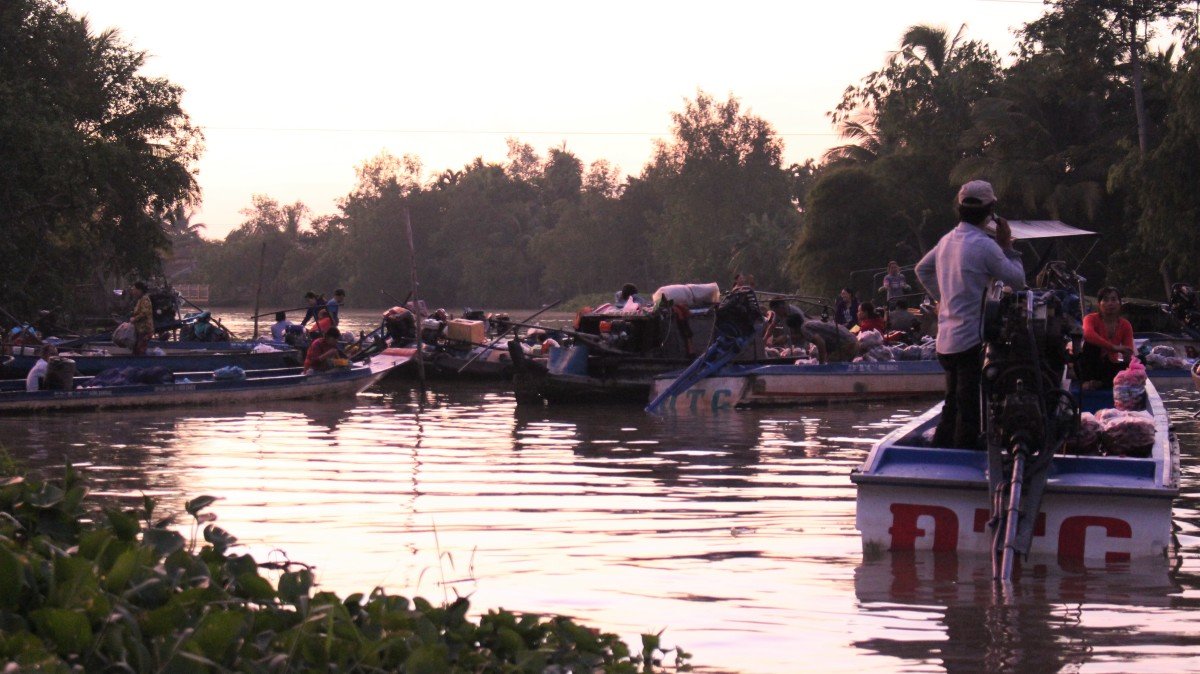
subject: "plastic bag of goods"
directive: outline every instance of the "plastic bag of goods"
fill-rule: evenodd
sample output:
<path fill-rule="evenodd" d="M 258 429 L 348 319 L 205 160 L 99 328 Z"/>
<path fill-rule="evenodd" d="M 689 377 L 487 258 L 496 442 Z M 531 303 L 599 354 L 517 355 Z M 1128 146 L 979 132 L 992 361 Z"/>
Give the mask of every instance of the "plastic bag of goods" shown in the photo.
<path fill-rule="evenodd" d="M 1077 454 L 1096 454 L 1100 453 L 1103 430 L 1100 422 L 1091 412 L 1083 412 L 1080 416 L 1080 427 L 1068 437 L 1065 448 L 1067 452 Z"/>
<path fill-rule="evenodd" d="M 132 323 L 128 322 L 123 322 L 114 331 L 112 337 L 113 342 L 118 346 L 126 348 L 131 348 L 134 344 L 136 340 L 136 332 Z"/>
<path fill-rule="evenodd" d="M 1102 429 L 1102 446 L 1106 454 L 1133 457 L 1148 457 L 1152 451 L 1156 431 L 1153 418 L 1148 412 L 1116 410 L 1103 410 L 1096 415 Z"/>
<path fill-rule="evenodd" d="M 882 334 L 876 330 L 868 330 L 859 333 L 858 340 L 860 350 L 865 351 L 877 346 L 881 346 L 885 343 Z"/>
<path fill-rule="evenodd" d="M 272 353 L 277 352 L 277 349 L 270 345 L 265 343 L 260 343 L 255 346 L 251 351 L 253 353 Z"/>
<path fill-rule="evenodd" d="M 658 305 L 665 298 L 675 303 L 693 307 L 717 304 L 720 300 L 720 290 L 717 283 L 708 283 L 706 284 L 680 284 L 664 286 L 656 290 L 652 296 L 653 304 Z"/>
<path fill-rule="evenodd" d="M 1146 375 L 1146 370 L 1139 360 L 1135 357 L 1127 369 L 1121 371 L 1114 377 L 1113 384 L 1114 406 L 1120 410 L 1141 410 L 1144 406 Z"/>
<path fill-rule="evenodd" d="M 872 362 L 890 362 L 894 360 L 893 352 L 885 345 L 877 345 L 870 348 L 865 355 L 865 360 Z"/>

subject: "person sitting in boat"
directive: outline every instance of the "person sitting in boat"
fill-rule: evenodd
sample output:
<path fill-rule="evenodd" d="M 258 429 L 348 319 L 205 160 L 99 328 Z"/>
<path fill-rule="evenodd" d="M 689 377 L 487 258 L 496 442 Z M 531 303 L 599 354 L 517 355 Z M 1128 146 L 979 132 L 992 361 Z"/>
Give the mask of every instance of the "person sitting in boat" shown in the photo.
<path fill-rule="evenodd" d="M 277 342 L 281 342 L 285 341 L 288 333 L 288 329 L 296 325 L 287 319 L 286 312 L 281 311 L 275 313 L 275 323 L 271 326 L 270 330 L 273 340 Z"/>
<path fill-rule="evenodd" d="M 894 306 L 896 301 L 906 292 L 912 290 L 896 261 L 889 261 L 887 268 L 887 273 L 884 277 L 882 286 L 879 288 L 879 292 L 884 293 L 886 297 L 887 304 L 889 308 Z"/>
<path fill-rule="evenodd" d="M 919 325 L 919 320 L 908 309 L 907 301 L 903 299 L 897 299 L 892 310 L 888 314 L 889 331 L 898 331 L 906 333 L 912 333 Z"/>
<path fill-rule="evenodd" d="M 782 298 L 775 298 L 768 301 L 768 310 L 763 332 L 765 345 L 778 347 L 793 346 L 804 342 L 797 327 L 788 323 L 788 319 L 793 316 L 799 316 L 802 322 L 804 317 L 803 313 L 799 308 L 791 306 Z"/>
<path fill-rule="evenodd" d="M 619 310 L 624 309 L 631 300 L 634 303 L 635 307 L 640 308 L 648 305 L 648 302 L 639 294 L 636 286 L 631 283 L 625 283 L 621 290 L 615 293 L 613 305 Z"/>
<path fill-rule="evenodd" d="M 41 333 L 28 323 L 23 323 L 13 328 L 9 334 L 11 339 L 10 344 L 14 346 L 33 346 L 41 344 L 42 338 Z"/>
<path fill-rule="evenodd" d="M 313 340 L 307 351 L 304 365 L 303 374 L 309 374 L 330 369 L 332 365 L 332 359 L 343 357 L 339 348 L 340 331 L 334 327 L 330 327 L 322 334 L 321 338 Z"/>
<path fill-rule="evenodd" d="M 134 283 L 131 289 L 131 294 L 136 303 L 130 321 L 133 325 L 136 337 L 132 350 L 133 355 L 145 355 L 154 330 L 153 315 L 153 307 L 148 294 L 148 287 L 144 282 L 139 280 Z"/>
<path fill-rule="evenodd" d="M 329 329 L 334 327 L 328 311 L 323 307 L 318 309 L 317 313 L 317 317 L 312 328 L 310 328 L 310 333 L 315 333 L 315 335 L 324 335 Z"/>
<path fill-rule="evenodd" d="M 855 335 L 842 325 L 832 321 L 825 321 L 792 315 L 787 318 L 791 330 L 798 328 L 802 337 L 816 346 L 819 363 L 824 364 L 831 362 L 849 362 L 858 355 L 858 341 Z"/>
<path fill-rule="evenodd" d="M 383 319 L 386 337 L 392 347 L 407 346 L 416 340 L 416 318 L 412 311 L 402 306 L 393 306 L 383 314 Z"/>
<path fill-rule="evenodd" d="M 44 389 L 44 381 L 47 374 L 49 363 L 49 359 L 57 355 L 57 348 L 52 344 L 46 344 L 41 347 L 40 358 L 30 370 L 26 377 L 26 391 L 32 392 Z"/>
<path fill-rule="evenodd" d="M 1085 389 L 1111 388 L 1116 374 L 1128 366 L 1134 353 L 1132 325 L 1121 315 L 1122 299 L 1118 290 L 1113 287 L 1104 287 L 1097 294 L 1098 310 L 1085 316 L 1083 320 L 1083 347 L 1075 365 L 1078 377 Z"/>
<path fill-rule="evenodd" d="M 857 298 L 853 289 L 844 286 L 840 292 L 834 308 L 834 318 L 836 323 L 847 328 L 850 328 L 856 325 L 859 303 Z"/>
<path fill-rule="evenodd" d="M 887 330 L 886 319 L 877 315 L 873 301 L 865 301 L 860 304 L 857 313 L 857 323 L 860 333 L 870 330 L 875 330 L 883 334 Z"/>
<path fill-rule="evenodd" d="M 226 337 L 225 332 L 213 324 L 211 320 L 211 314 L 206 311 L 200 313 L 190 327 L 190 336 L 191 341 L 208 342 L 223 341 Z"/>

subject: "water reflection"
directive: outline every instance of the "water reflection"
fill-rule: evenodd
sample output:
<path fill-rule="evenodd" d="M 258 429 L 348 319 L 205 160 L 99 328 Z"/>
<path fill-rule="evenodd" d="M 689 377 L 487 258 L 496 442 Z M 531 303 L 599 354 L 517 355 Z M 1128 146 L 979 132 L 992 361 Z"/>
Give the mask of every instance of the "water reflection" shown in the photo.
<path fill-rule="evenodd" d="M 995 591 L 987 556 L 926 553 L 892 554 L 860 564 L 855 571 L 855 593 L 864 617 L 877 619 L 881 624 L 869 622 L 871 635 L 855 642 L 856 648 L 905 661 L 939 665 L 947 671 L 1053 671 L 1076 668 L 1084 664 L 1114 672 L 1136 668 L 1145 645 L 1174 646 L 1180 650 L 1158 663 L 1166 669 L 1189 662 L 1189 649 L 1200 641 L 1189 626 L 1156 619 L 1164 609 L 1194 608 L 1194 600 L 1180 599 L 1181 585 L 1173 575 L 1183 559 L 1144 560 L 1135 565 L 1111 565 L 1093 568 L 1064 567 L 1055 562 L 1034 566 L 1014 583 L 1014 596 L 1006 602 Z"/>
<path fill-rule="evenodd" d="M 0 437 L 14 457 L 52 473 L 68 462 L 86 465 L 94 489 L 120 499 L 156 494 L 166 510 L 182 511 L 183 500 L 204 493 L 222 497 L 211 510 L 261 559 L 280 552 L 316 566 L 321 587 L 345 594 L 381 585 L 392 591 L 438 598 L 470 593 L 474 605 L 570 614 L 628 637 L 660 629 L 717 671 L 761 672 L 895 670 L 915 671 L 1184 669 L 1197 641 L 1195 605 L 1200 596 L 1200 469 L 1194 457 L 1200 444 L 1200 423 L 1190 417 L 1200 396 L 1184 389 L 1168 398 L 1185 451 L 1183 493 L 1176 507 L 1180 557 L 1155 569 L 1034 569 L 1018 582 L 1018 602 L 1003 610 L 991 599 L 990 570 L 964 560 L 890 558 L 864 561 L 854 524 L 855 492 L 847 477 L 875 440 L 925 409 L 878 403 L 653 417 L 634 406 L 519 407 L 504 387 L 482 382 L 432 382 L 426 390 L 400 380 L 356 398 L 275 405 L 0 418 Z"/>

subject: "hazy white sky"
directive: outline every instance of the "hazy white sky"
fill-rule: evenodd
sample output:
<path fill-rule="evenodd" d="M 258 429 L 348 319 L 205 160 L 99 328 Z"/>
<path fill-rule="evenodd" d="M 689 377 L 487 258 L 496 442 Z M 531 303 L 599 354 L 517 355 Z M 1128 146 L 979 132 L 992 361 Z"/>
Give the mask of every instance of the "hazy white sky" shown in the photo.
<path fill-rule="evenodd" d="M 354 167 L 382 151 L 420 156 L 428 176 L 482 158 L 503 161 L 510 135 L 533 145 L 540 154 L 563 143 L 586 164 L 605 158 L 627 174 L 636 174 L 651 157 L 654 139 L 670 136 L 670 116 L 701 88 L 721 99 L 733 93 L 749 111 L 768 120 L 784 139 L 786 162 L 801 162 L 840 142 L 825 114 L 838 103 L 845 88 L 881 66 L 907 27 L 922 22 L 955 31 L 965 22 L 968 38 L 984 40 L 1005 57 L 1014 45 L 1011 29 L 1042 14 L 1041 0 L 814 0 L 718 2 L 695 1 L 521 2 L 280 1 L 68 0 L 71 10 L 89 16 L 94 30 L 115 27 L 136 47 L 151 54 L 147 73 L 165 76 L 185 89 L 184 108 L 205 132 L 207 149 L 198 167 L 204 200 L 196 221 L 208 223 L 207 237 L 222 237 L 240 222 L 253 194 L 266 194 L 286 204 L 301 199 L 317 214 L 330 213 L 355 182 Z"/>

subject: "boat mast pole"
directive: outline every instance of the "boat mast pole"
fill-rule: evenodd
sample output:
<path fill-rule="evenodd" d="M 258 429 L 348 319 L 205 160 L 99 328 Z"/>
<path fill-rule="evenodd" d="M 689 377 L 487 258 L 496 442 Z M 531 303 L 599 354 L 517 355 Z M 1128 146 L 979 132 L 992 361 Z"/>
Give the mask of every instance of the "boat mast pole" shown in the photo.
<path fill-rule="evenodd" d="M 263 241 L 260 251 L 260 257 L 255 297 L 254 314 L 253 340 L 257 340 L 259 333 L 259 318 L 260 300 L 265 253 L 267 244 Z"/>
<path fill-rule="evenodd" d="M 403 216 L 407 233 L 410 255 L 412 299 L 414 306 L 414 315 L 416 319 L 416 349 L 415 356 L 417 364 L 418 376 L 421 387 L 425 387 L 425 373 L 423 361 L 423 351 L 422 336 L 423 318 L 420 311 L 420 301 L 417 291 L 418 285 L 416 267 L 416 257 L 414 240 L 409 209 L 406 205 L 403 209 Z"/>

